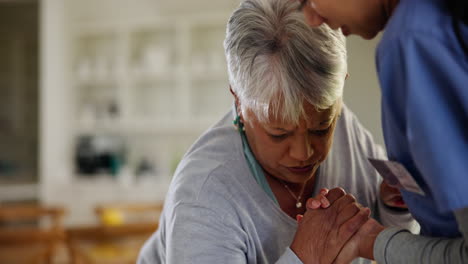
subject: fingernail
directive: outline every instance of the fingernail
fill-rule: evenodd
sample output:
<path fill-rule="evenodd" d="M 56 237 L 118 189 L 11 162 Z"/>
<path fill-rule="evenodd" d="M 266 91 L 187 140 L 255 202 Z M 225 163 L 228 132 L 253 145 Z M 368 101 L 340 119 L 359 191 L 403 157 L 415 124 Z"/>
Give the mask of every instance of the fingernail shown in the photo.
<path fill-rule="evenodd" d="M 323 198 L 321 199 L 322 207 L 325 208 L 329 206 L 330 206 L 329 201 L 325 198 Z"/>
<path fill-rule="evenodd" d="M 370 215 L 371 212 L 369 208 L 366 208 L 364 209 L 367 215 Z"/>
<path fill-rule="evenodd" d="M 321 206 L 321 203 L 318 201 L 314 200 L 313 202 L 312 200 L 312 204 L 313 208 L 317 208 Z"/>
<path fill-rule="evenodd" d="M 296 214 L 296 219 L 298 223 L 302 220 L 303 216 L 303 215 L 298 214 L 297 216 Z"/>
<path fill-rule="evenodd" d="M 320 202 L 316 201 L 318 200 L 309 199 L 307 202 L 307 208 L 313 209 L 317 209 L 321 205 Z"/>

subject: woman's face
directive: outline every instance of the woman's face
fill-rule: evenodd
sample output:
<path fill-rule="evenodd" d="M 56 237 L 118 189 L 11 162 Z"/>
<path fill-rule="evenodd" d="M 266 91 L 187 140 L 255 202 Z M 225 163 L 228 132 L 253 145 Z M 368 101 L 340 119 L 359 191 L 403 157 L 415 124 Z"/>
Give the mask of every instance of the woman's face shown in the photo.
<path fill-rule="evenodd" d="M 331 108 L 319 112 L 311 105 L 307 103 L 305 105 L 307 120 L 302 118 L 298 125 L 284 123 L 273 118 L 269 119 L 266 123 L 259 122 L 253 113 L 248 112 L 249 121 L 244 120 L 245 132 L 251 149 L 257 160 L 264 170 L 272 176 L 287 182 L 299 184 L 307 182 L 315 173 L 320 163 L 324 161 L 328 153 L 331 146 L 336 122 L 341 110 L 341 102 L 339 99 Z"/>
<path fill-rule="evenodd" d="M 304 7 L 304 14 L 309 24 L 313 26 L 318 26 L 324 23 L 328 24 L 332 29 L 340 28 L 345 36 L 352 34 L 358 35 L 366 39 L 373 39 L 384 27 L 387 19 L 384 9 L 383 1 L 379 0 L 308 0 Z"/>

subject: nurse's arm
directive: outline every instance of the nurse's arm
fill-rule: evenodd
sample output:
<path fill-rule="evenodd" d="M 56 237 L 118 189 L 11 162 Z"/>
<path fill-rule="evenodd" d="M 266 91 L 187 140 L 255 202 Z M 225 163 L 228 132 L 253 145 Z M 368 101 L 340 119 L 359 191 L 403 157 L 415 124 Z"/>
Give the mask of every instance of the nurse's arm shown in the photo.
<path fill-rule="evenodd" d="M 408 231 L 400 228 L 388 228 L 379 234 L 374 245 L 374 256 L 376 261 L 381 264 L 410 263 L 435 263 L 439 264 L 450 263 L 468 263 L 468 208 L 457 210 L 455 213 L 459 229 L 462 234 L 461 238 L 442 238 L 428 237 L 412 234 Z"/>

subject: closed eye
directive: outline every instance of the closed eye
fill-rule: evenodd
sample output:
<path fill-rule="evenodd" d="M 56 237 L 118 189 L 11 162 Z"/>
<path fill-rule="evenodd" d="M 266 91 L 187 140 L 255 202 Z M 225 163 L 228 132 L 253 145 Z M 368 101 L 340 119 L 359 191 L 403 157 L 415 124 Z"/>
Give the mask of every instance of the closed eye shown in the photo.
<path fill-rule="evenodd" d="M 288 134 L 281 134 L 277 135 L 273 134 L 268 134 L 273 140 L 280 141 L 286 138 L 287 138 Z"/>
<path fill-rule="evenodd" d="M 327 135 L 330 131 L 331 130 L 331 126 L 328 127 L 328 128 L 320 130 L 314 130 L 310 131 L 311 134 L 319 136 L 323 136 Z"/>

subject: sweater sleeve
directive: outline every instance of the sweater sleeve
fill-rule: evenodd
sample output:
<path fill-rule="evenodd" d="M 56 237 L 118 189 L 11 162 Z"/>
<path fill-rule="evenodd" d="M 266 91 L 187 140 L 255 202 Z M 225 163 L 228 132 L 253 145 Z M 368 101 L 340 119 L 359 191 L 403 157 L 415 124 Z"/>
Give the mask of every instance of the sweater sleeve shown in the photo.
<path fill-rule="evenodd" d="M 277 264 L 301 264 L 303 263 L 292 250 L 288 247 L 281 257 L 280 258 L 276 263 Z"/>
<path fill-rule="evenodd" d="M 167 224 L 166 263 L 247 263 L 245 251 L 245 232 L 238 226 L 233 223 L 232 217 L 224 213 L 212 211 L 212 209 L 192 204 L 180 204 L 175 207 L 171 217 Z"/>
<path fill-rule="evenodd" d="M 181 204 L 176 207 L 171 218 L 170 224 L 168 224 L 166 256 L 166 263 L 204 263 L 208 264 L 221 263 L 234 263 L 238 264 L 243 263 L 254 263 L 256 260 L 249 260 L 246 253 L 247 247 L 247 235 L 240 225 L 235 221 L 236 217 L 232 215 L 220 212 L 216 212 L 211 209 L 191 204 Z M 276 262 L 278 264 L 300 264 L 302 263 L 292 250 L 288 247 Z M 147 264 L 142 257 L 140 263 Z"/>
<path fill-rule="evenodd" d="M 374 245 L 374 255 L 377 262 L 382 264 L 407 263 L 426 263 L 430 264 L 453 263 L 468 263 L 468 246 L 467 242 L 468 236 L 468 207 L 455 212 L 456 217 L 459 229 L 463 235 L 462 237 L 450 239 L 434 237 L 426 237 L 412 234 L 406 230 L 401 228 L 388 228 L 379 234 Z"/>
<path fill-rule="evenodd" d="M 403 211 L 399 211 L 391 209 L 384 205 L 380 198 L 378 198 L 377 205 L 378 215 L 377 220 L 383 225 L 387 227 L 393 226 L 405 229 L 409 231 L 414 234 L 418 234 L 420 230 L 420 226 L 414 219 L 411 214 L 408 210 Z"/>

